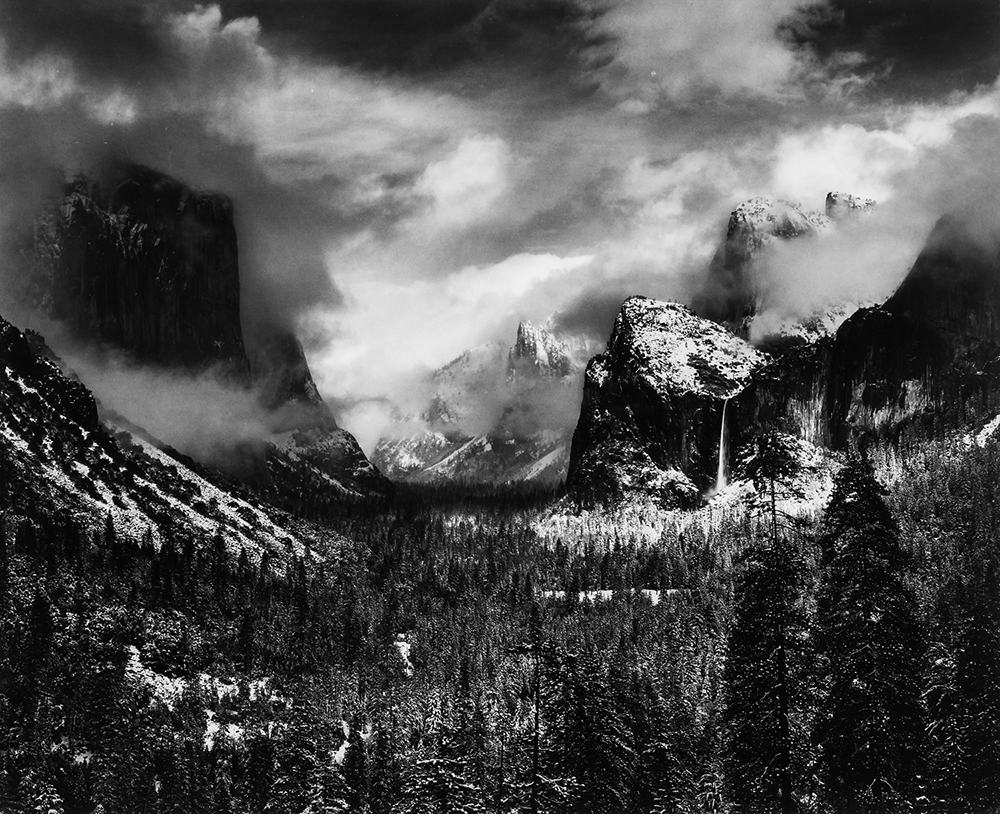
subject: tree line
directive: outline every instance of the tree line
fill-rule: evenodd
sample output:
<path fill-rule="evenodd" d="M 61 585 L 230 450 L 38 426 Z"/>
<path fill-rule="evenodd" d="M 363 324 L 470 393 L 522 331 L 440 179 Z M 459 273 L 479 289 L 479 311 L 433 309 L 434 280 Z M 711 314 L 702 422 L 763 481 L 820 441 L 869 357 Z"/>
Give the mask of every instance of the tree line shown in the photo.
<path fill-rule="evenodd" d="M 887 490 L 869 458 L 853 455 L 837 474 L 830 503 L 815 523 L 780 516 L 776 492 L 795 487 L 794 460 L 778 435 L 763 436 L 747 469 L 761 499 L 757 512 L 647 543 L 624 528 L 602 548 L 539 541 L 530 522 L 552 493 L 402 489 L 384 503 L 346 505 L 325 520 L 351 542 L 332 557 L 281 558 L 228 549 L 221 535 L 174 532 L 159 543 L 124 539 L 110 521 L 95 531 L 57 514 L 5 512 L 0 534 L 0 809 L 60 814 L 401 812 L 861 812 L 1000 811 L 1000 599 L 996 550 L 995 448 L 954 455 L 941 446 L 910 457 Z M 592 590 L 611 591 L 609 600 L 589 599 Z"/>

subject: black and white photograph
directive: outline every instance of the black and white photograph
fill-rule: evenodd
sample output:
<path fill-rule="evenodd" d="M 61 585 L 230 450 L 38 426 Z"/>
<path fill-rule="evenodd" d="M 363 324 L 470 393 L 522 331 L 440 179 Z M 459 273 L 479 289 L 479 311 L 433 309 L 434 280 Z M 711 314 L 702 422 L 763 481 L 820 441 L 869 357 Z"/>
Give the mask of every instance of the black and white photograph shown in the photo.
<path fill-rule="evenodd" d="M 985 0 L 0 0 L 0 814 L 1000 814 L 1000 2 Z"/>

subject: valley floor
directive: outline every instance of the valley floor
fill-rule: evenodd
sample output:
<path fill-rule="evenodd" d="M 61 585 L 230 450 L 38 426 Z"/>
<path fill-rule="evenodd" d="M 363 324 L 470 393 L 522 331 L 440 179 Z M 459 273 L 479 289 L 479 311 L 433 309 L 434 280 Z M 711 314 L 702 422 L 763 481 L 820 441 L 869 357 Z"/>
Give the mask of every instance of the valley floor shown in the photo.
<path fill-rule="evenodd" d="M 795 498 L 779 480 L 772 514 L 767 482 L 734 484 L 696 513 L 666 513 L 635 507 L 614 512 L 576 512 L 558 490 L 536 487 L 398 487 L 391 498 L 327 508 L 315 522 L 346 544 L 318 555 L 239 552 L 205 528 L 174 529 L 155 542 L 120 535 L 111 521 L 95 534 L 55 511 L 7 508 L 0 530 L 0 699 L 3 810 L 119 814 L 138 812 L 607 812 L 782 811 L 995 811 L 1000 805 L 1000 564 L 1000 500 L 992 486 L 1000 469 L 1000 451 L 988 435 L 967 445 L 937 442 L 874 450 L 870 460 L 840 458 L 816 477 L 819 492 Z"/>

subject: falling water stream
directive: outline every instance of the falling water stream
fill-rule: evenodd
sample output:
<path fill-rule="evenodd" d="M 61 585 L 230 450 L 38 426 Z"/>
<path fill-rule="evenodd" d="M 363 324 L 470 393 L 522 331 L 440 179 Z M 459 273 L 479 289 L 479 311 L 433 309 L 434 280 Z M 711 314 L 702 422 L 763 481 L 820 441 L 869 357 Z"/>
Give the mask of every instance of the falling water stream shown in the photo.
<path fill-rule="evenodd" d="M 727 486 L 726 474 L 726 411 L 729 399 L 725 399 L 723 407 L 719 443 L 717 477 L 714 492 L 717 493 Z"/>

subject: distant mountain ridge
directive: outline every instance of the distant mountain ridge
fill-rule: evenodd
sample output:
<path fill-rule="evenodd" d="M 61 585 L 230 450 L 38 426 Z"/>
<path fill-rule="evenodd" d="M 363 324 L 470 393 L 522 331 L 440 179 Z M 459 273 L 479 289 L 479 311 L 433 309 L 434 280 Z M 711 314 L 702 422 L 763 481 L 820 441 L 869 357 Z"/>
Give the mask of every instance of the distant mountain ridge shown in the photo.
<path fill-rule="evenodd" d="M 568 465 L 574 402 L 589 345 L 578 343 L 574 346 L 550 328 L 521 321 L 512 346 L 493 341 L 466 352 L 432 374 L 430 403 L 417 419 L 418 429 L 380 439 L 372 456 L 373 462 L 391 479 L 424 482 L 459 480 L 474 482 L 499 482 L 524 480 L 561 481 Z"/>

